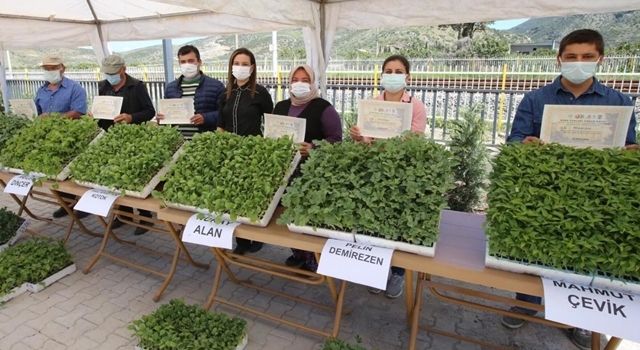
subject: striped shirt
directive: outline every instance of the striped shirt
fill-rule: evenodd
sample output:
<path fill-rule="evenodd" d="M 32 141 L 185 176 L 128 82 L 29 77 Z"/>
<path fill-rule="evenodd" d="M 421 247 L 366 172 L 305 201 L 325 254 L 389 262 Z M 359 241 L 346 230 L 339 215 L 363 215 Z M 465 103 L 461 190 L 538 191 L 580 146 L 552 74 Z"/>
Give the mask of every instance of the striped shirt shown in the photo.
<path fill-rule="evenodd" d="M 182 97 L 189 97 L 194 98 L 197 89 L 199 85 L 200 79 L 200 75 L 191 80 L 184 78 L 181 84 L 182 93 Z M 183 125 L 178 125 L 178 129 L 186 140 L 192 139 L 193 135 L 199 131 L 198 127 L 191 124 L 185 124 Z"/>

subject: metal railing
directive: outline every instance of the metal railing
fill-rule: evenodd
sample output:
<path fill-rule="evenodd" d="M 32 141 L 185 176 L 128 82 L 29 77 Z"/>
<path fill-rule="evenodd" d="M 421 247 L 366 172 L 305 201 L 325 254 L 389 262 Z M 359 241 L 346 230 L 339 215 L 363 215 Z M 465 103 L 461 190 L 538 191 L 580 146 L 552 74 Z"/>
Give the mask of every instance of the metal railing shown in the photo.
<path fill-rule="evenodd" d="M 459 119 L 462 110 L 478 104 L 482 107 L 481 115 L 487 124 L 489 132 L 486 136 L 487 144 L 493 146 L 504 143 L 508 134 L 519 103 L 527 91 L 513 90 L 455 89 L 436 88 L 427 86 L 413 86 L 408 89 L 412 96 L 422 101 L 427 111 L 428 121 L 428 136 L 437 141 L 447 142 L 450 138 L 449 130 L 451 121 Z M 379 93 L 374 85 L 331 85 L 327 86 L 326 99 L 331 102 L 342 118 L 345 131 L 354 124 L 356 119 L 358 102 L 363 99 L 371 99 Z M 43 85 L 45 81 L 25 80 L 9 80 L 8 85 L 11 98 L 33 98 L 38 88 Z M 274 100 L 288 98 L 287 85 L 279 85 L 274 79 L 270 79 L 263 84 L 270 92 Z M 147 81 L 145 84 L 156 107 L 158 100 L 163 98 L 165 83 L 161 81 Z M 98 92 L 98 82 L 94 80 L 88 81 L 77 81 L 86 89 L 89 102 Z M 637 98 L 640 94 L 631 94 L 636 107 L 636 113 L 640 110 Z"/>

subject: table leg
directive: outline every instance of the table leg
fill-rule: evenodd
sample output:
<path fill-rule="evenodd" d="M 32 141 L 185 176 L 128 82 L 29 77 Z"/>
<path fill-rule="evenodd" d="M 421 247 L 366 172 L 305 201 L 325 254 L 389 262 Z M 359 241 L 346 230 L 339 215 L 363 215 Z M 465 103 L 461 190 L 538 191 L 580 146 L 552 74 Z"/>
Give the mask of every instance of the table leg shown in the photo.
<path fill-rule="evenodd" d="M 109 216 L 109 219 L 106 226 L 101 245 L 98 251 L 92 260 L 85 268 L 83 271 L 84 274 L 88 274 L 103 254 L 107 245 L 109 238 L 111 235 L 111 227 L 115 217 L 115 213 L 112 211 Z"/>
<path fill-rule="evenodd" d="M 416 283 L 416 290 L 415 297 L 411 314 L 411 328 L 409 344 L 409 350 L 415 350 L 416 346 L 418 330 L 419 330 L 419 322 L 420 312 L 422 304 L 423 285 L 425 276 L 421 273 L 419 273 Z"/>

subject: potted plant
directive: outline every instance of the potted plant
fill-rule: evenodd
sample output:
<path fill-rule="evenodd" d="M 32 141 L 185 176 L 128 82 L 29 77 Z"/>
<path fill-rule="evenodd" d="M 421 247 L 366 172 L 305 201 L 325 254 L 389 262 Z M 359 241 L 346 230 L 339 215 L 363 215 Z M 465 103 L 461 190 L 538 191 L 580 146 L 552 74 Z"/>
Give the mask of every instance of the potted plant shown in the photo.
<path fill-rule="evenodd" d="M 71 256 L 66 250 L 62 242 L 41 238 L 26 241 L 8 248 L 0 254 L 0 295 L 1 301 L 5 301 L 17 295 L 15 291 L 25 291 L 38 292 L 54 282 L 75 271 L 75 265 L 72 261 Z"/>
<path fill-rule="evenodd" d="M 629 290 L 637 293 L 640 289 L 640 216 L 638 212 L 640 193 L 640 152 L 626 151 L 622 149 L 578 149 L 557 144 L 534 144 L 504 145 L 495 161 L 488 198 L 489 207 L 487 212 L 489 247 L 488 266 L 535 274 L 551 278 L 568 279 L 582 284 Z"/>
<path fill-rule="evenodd" d="M 19 233 L 25 229 L 27 225 L 27 221 L 6 208 L 0 208 L 0 252 L 7 248 L 9 246 L 13 244 L 19 237 Z"/>
<path fill-rule="evenodd" d="M 365 350 L 367 349 L 360 345 L 361 339 L 357 336 L 357 344 L 353 345 L 342 340 L 335 338 L 331 338 L 327 339 L 323 345 L 322 350 Z"/>
<path fill-rule="evenodd" d="M 137 349 L 154 350 L 208 350 L 212 349 L 227 350 L 241 350 L 245 348 L 248 341 L 246 325 L 246 321 L 238 318 L 233 318 L 221 313 L 212 313 L 199 306 L 186 304 L 181 300 L 175 299 L 162 306 L 152 313 L 132 322 L 129 327 L 138 341 Z"/>

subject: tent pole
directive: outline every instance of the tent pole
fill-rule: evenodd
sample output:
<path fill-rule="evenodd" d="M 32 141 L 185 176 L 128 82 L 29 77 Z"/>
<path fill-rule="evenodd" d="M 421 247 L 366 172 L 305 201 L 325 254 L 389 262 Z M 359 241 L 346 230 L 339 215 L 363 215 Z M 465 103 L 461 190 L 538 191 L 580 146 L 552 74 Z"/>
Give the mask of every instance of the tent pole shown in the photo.
<path fill-rule="evenodd" d="M 173 64 L 173 60 L 172 39 L 162 39 L 163 53 L 163 61 L 165 77 L 165 81 L 168 83 L 174 80 Z"/>
<path fill-rule="evenodd" d="M 2 91 L 2 95 L 4 110 L 7 113 L 9 109 L 9 98 L 10 92 L 8 91 L 8 87 L 6 77 L 6 69 L 5 64 L 6 50 L 0 47 L 0 90 Z"/>
<path fill-rule="evenodd" d="M 321 55 L 321 61 L 324 62 L 323 69 L 320 73 L 320 86 L 321 96 L 326 97 L 327 95 L 327 88 L 326 71 L 328 66 L 328 62 L 323 59 L 329 56 L 325 53 L 326 47 L 325 43 L 326 39 L 325 34 L 326 19 L 325 14 L 326 0 L 322 0 L 319 2 L 320 18 L 320 33 Z"/>

